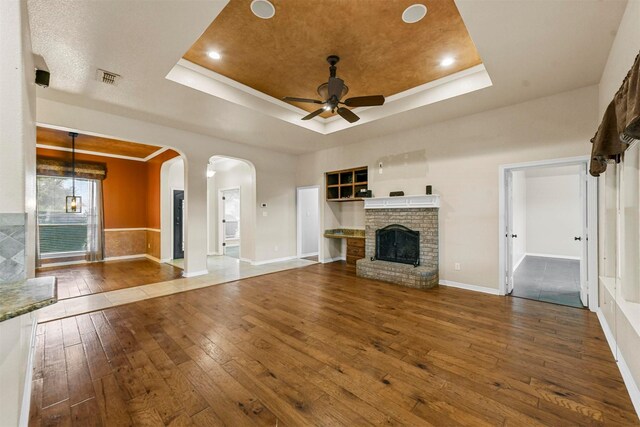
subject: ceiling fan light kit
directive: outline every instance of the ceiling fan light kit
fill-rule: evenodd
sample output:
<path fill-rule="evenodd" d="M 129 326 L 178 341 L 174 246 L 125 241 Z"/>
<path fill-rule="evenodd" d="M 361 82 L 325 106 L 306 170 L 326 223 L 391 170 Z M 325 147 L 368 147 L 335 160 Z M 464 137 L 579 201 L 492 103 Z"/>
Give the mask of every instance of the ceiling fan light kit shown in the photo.
<path fill-rule="evenodd" d="M 331 55 L 326 58 L 329 65 L 330 74 L 328 82 L 318 86 L 317 93 L 324 101 L 305 98 L 291 97 L 286 97 L 282 100 L 289 102 L 297 102 L 318 104 L 323 106 L 302 118 L 302 120 L 309 120 L 325 112 L 329 112 L 336 113 L 352 124 L 360 119 L 356 114 L 346 107 L 358 107 L 379 106 L 384 104 L 385 100 L 384 95 L 377 95 L 354 97 L 341 101 L 342 98 L 348 93 L 349 89 L 342 79 L 336 77 L 336 65 L 340 59 L 337 55 Z"/>

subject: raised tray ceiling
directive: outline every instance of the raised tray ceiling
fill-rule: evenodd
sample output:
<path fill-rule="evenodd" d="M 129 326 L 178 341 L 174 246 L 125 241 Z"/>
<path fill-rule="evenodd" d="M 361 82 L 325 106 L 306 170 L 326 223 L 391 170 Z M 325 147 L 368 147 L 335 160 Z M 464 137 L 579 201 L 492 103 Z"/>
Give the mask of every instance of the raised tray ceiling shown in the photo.
<path fill-rule="evenodd" d="M 350 87 L 348 97 L 376 94 L 390 96 L 472 67 L 482 62 L 453 0 L 435 0 L 423 2 L 428 8 L 427 16 L 416 24 L 405 24 L 401 18 L 402 12 L 417 0 L 297 0 L 293 1 L 271 0 L 277 10 L 274 18 L 266 20 L 253 16 L 247 0 L 232 0 L 185 54 L 185 59 L 259 91 L 279 99 L 285 96 L 317 98 L 316 87 L 328 79 L 328 65 L 325 58 L 330 54 L 339 54 L 338 75 Z M 441 59 L 448 56 L 455 57 L 455 63 L 448 67 L 440 66 Z M 309 112 L 315 110 L 318 105 L 294 103 Z M 219 52 L 223 58 L 215 61 L 207 55 L 209 51 Z"/>

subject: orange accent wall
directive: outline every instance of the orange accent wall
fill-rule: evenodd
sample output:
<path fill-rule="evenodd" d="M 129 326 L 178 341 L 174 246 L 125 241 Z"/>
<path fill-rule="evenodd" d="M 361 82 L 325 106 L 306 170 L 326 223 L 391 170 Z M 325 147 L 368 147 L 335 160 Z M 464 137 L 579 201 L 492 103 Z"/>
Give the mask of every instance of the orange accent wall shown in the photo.
<path fill-rule="evenodd" d="M 76 153 L 76 159 L 105 163 L 107 168 L 107 176 L 103 183 L 104 223 L 105 228 L 160 228 L 160 169 L 163 162 L 177 156 L 176 151 L 168 150 L 147 162 L 145 162 Z M 71 153 L 62 151 L 38 148 L 37 155 L 71 161 Z"/>

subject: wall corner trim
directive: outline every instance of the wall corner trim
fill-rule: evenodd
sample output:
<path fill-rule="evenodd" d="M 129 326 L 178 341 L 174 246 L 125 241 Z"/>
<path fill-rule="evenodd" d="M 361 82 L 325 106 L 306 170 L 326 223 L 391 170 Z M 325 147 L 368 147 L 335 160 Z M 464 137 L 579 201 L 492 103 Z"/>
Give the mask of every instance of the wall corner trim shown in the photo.
<path fill-rule="evenodd" d="M 599 307 L 596 312 L 597 316 L 615 360 L 617 355 L 616 363 L 618 367 L 630 397 L 632 403 L 638 416 L 640 417 L 640 387 L 635 381 L 618 345 L 602 311 Z"/>
<path fill-rule="evenodd" d="M 499 290 L 500 289 L 487 287 L 476 285 L 466 284 L 458 282 L 440 279 L 439 284 L 442 285 L 462 289 L 467 290 L 495 295 L 500 295 Z"/>
<path fill-rule="evenodd" d="M 158 258 L 155 257 L 149 254 L 145 254 L 144 256 L 148 259 L 153 261 L 157 263 L 163 263 L 163 261 Z"/>

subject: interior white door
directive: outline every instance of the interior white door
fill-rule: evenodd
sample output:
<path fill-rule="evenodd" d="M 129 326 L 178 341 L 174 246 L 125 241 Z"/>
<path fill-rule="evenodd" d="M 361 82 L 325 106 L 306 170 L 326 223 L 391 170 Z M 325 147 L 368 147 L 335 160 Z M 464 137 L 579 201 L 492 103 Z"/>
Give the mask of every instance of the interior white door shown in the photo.
<path fill-rule="evenodd" d="M 222 213 L 221 230 L 221 239 L 222 245 L 221 252 L 226 255 L 232 254 L 236 254 L 237 250 L 232 250 L 229 248 L 237 248 L 240 244 L 240 188 L 221 190 L 221 209 Z"/>
<path fill-rule="evenodd" d="M 588 307 L 588 261 L 587 263 L 588 257 L 588 218 L 587 214 L 588 210 L 588 200 L 586 167 L 580 171 L 580 194 L 582 231 L 582 235 L 575 237 L 581 239 L 580 273 L 580 298 L 583 306 Z"/>
<path fill-rule="evenodd" d="M 505 185 L 505 200 L 506 204 L 505 208 L 506 222 L 505 237 L 506 259 L 506 293 L 509 294 L 514 290 L 514 276 L 513 259 L 514 255 L 513 240 L 514 231 L 513 222 L 513 174 L 511 170 L 505 170 Z"/>

